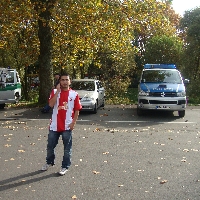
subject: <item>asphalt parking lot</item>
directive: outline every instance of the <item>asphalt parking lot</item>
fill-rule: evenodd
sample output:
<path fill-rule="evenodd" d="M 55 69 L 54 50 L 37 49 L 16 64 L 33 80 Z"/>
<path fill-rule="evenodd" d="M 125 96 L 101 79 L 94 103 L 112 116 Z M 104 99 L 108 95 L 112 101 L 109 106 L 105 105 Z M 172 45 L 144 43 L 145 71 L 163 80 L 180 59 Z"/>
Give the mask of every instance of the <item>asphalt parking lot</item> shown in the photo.
<path fill-rule="evenodd" d="M 5 200 L 15 199 L 20 200 L 34 200 L 39 199 L 54 200 L 52 199 L 68 200 L 72 199 L 77 200 L 144 200 L 148 199 L 183 200 L 200 200 L 200 173 L 199 164 L 200 138 L 199 107 L 187 107 L 185 118 L 179 118 L 177 113 L 150 112 L 141 117 L 137 116 L 135 106 L 120 106 L 107 106 L 103 109 L 98 110 L 98 114 L 81 113 L 73 135 L 73 143 L 72 164 L 69 170 L 65 176 L 59 176 L 57 172 L 60 168 L 63 152 L 62 140 L 60 140 L 56 150 L 56 165 L 45 172 L 41 172 L 41 167 L 45 163 L 46 149 L 46 142 L 50 117 L 52 113 L 44 114 L 40 113 L 39 108 L 6 108 L 0 111 L 0 146 L 1 150 L 0 159 L 0 199 Z"/>

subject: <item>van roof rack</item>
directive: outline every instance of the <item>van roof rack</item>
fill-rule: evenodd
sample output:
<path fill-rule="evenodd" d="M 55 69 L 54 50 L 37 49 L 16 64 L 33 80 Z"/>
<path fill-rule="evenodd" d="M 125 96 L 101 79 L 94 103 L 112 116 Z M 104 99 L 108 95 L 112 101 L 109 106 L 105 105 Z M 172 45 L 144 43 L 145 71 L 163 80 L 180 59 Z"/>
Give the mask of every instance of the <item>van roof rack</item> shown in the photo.
<path fill-rule="evenodd" d="M 157 68 L 160 69 L 158 68 L 163 69 L 176 69 L 176 65 L 172 64 L 145 64 L 144 67 L 144 69 L 152 69 Z"/>

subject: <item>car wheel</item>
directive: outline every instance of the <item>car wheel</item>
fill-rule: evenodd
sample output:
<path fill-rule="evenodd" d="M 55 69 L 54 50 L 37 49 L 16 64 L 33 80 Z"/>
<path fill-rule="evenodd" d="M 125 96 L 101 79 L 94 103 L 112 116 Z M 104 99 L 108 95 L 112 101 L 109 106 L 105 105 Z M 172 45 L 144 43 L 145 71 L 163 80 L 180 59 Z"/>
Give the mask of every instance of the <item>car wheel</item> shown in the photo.
<path fill-rule="evenodd" d="M 101 106 L 102 107 L 106 106 L 105 105 L 105 97 L 103 98 L 103 102 Z"/>
<path fill-rule="evenodd" d="M 97 109 L 98 107 L 97 106 L 98 104 L 97 100 L 94 106 L 93 113 L 96 114 L 97 113 Z"/>
<path fill-rule="evenodd" d="M 185 115 L 185 110 L 181 111 L 178 111 L 179 117 L 184 117 Z"/>
<path fill-rule="evenodd" d="M 5 105 L 5 102 L 4 104 L 0 104 L 0 109 L 4 109 Z"/>

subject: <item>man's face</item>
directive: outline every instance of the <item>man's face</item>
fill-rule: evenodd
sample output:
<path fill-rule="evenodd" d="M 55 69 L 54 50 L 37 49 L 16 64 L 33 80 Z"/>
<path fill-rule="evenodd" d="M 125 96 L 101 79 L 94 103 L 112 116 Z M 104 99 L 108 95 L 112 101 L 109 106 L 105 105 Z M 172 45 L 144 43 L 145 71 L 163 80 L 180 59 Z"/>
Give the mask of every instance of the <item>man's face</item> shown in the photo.
<path fill-rule="evenodd" d="M 59 75 L 55 75 L 54 77 L 57 81 L 59 79 Z"/>
<path fill-rule="evenodd" d="M 69 76 L 61 76 L 60 80 L 60 84 L 61 88 L 64 88 L 62 89 L 67 88 L 68 88 L 71 83 Z"/>

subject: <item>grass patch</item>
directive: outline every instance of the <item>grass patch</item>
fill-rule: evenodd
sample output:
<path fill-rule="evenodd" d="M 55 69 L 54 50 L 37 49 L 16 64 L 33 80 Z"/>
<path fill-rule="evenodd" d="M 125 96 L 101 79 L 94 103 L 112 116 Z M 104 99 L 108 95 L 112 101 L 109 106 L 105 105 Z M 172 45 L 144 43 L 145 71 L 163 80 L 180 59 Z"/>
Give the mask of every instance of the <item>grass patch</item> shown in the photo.
<path fill-rule="evenodd" d="M 188 105 L 193 106 L 199 106 L 200 104 L 200 97 L 192 98 L 194 97 L 187 97 Z"/>
<path fill-rule="evenodd" d="M 24 101 L 20 101 L 20 102 L 13 104 L 6 104 L 6 107 L 21 108 L 34 108 L 41 107 L 43 106 L 37 103 L 38 102 Z"/>

